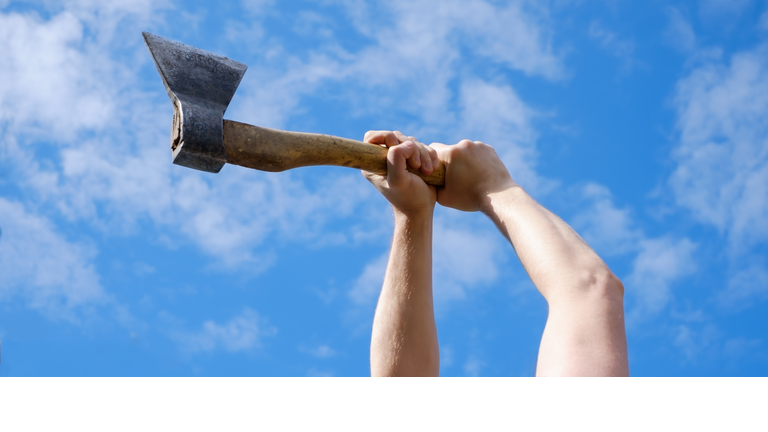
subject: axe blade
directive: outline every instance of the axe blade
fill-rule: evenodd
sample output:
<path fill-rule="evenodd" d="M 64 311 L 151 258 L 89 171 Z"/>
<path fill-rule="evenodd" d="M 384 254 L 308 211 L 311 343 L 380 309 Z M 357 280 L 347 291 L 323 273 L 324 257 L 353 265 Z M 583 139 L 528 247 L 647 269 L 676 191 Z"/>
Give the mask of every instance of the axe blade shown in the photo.
<path fill-rule="evenodd" d="M 247 69 L 246 65 L 224 57 L 148 33 L 143 31 L 144 39 L 175 109 L 171 139 L 173 163 L 191 168 L 214 173 L 218 173 L 227 161 L 223 139 L 223 116 Z"/>

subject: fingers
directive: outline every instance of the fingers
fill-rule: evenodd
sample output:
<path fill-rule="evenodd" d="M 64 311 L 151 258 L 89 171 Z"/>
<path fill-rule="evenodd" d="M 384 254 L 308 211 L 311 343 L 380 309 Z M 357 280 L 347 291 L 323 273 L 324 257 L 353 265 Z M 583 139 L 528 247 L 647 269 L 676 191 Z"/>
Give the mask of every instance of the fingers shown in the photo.
<path fill-rule="evenodd" d="M 406 136 L 402 133 L 399 131 L 393 131 L 394 134 L 398 139 L 401 143 L 409 140 L 416 141 L 415 138 L 407 136 Z"/>
<path fill-rule="evenodd" d="M 422 159 L 421 157 L 422 153 L 420 149 L 418 144 L 411 140 L 407 140 L 400 146 L 407 146 L 412 148 L 411 156 L 406 159 L 409 167 L 413 169 L 418 169 L 422 167 Z M 389 150 L 392 151 L 392 149 Z"/>
<path fill-rule="evenodd" d="M 415 170 L 417 169 L 426 175 L 431 174 L 438 163 L 438 159 L 437 152 L 428 146 L 419 142 L 413 137 L 408 137 L 401 145 L 407 145 L 415 147 L 411 157 L 406 160 L 409 167 Z"/>
<path fill-rule="evenodd" d="M 383 145 L 387 147 L 391 147 L 396 145 L 400 143 L 397 136 L 393 132 L 389 131 L 367 131 L 364 137 L 364 142 L 374 144 Z"/>
<path fill-rule="evenodd" d="M 407 136 L 399 131 L 388 131 L 368 131 L 364 137 L 364 141 L 369 143 L 381 145 L 390 148 L 410 142 L 416 149 L 410 157 L 406 158 L 406 165 L 412 169 L 418 170 L 427 175 L 432 173 L 438 164 L 438 156 L 435 150 L 421 143 L 414 136 Z"/>
<path fill-rule="evenodd" d="M 390 149 L 387 155 L 388 163 L 388 167 L 387 180 L 390 185 L 398 185 L 410 181 L 410 174 L 407 170 L 408 164 L 417 170 L 418 166 L 414 167 L 412 161 L 420 154 L 416 144 L 409 140 L 399 145 L 395 146 Z"/>
<path fill-rule="evenodd" d="M 422 172 L 426 174 L 430 174 L 436 169 L 438 164 L 437 161 L 437 154 L 435 150 L 428 146 L 424 144 L 423 148 L 426 153 L 424 160 L 428 163 L 423 167 Z"/>

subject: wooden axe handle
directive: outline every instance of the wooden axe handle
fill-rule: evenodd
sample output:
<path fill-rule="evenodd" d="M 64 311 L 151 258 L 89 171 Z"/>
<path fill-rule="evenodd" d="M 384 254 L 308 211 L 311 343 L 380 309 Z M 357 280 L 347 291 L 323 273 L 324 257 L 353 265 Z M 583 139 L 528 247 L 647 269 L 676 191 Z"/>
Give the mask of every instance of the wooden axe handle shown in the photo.
<path fill-rule="evenodd" d="M 378 145 L 327 135 L 284 131 L 264 128 L 228 120 L 223 120 L 223 139 L 228 163 L 264 171 L 278 172 L 299 167 L 324 165 L 341 166 L 366 170 L 385 175 L 387 171 L 386 157 L 388 149 Z M 429 176 L 409 168 L 409 171 L 421 177 L 429 185 L 444 186 L 445 167 L 441 161 Z"/>

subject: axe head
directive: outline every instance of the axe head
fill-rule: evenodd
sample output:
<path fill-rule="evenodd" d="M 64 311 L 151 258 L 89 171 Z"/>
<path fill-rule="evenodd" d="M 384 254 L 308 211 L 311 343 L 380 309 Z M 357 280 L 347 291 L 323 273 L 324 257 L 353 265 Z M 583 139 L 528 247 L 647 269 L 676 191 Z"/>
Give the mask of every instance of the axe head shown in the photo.
<path fill-rule="evenodd" d="M 247 68 L 245 65 L 227 58 L 145 32 L 143 32 L 144 39 L 148 47 L 174 107 L 173 129 L 171 135 L 171 146 L 174 164 L 209 172 L 218 173 L 227 161 L 223 140 L 223 116 Z"/>

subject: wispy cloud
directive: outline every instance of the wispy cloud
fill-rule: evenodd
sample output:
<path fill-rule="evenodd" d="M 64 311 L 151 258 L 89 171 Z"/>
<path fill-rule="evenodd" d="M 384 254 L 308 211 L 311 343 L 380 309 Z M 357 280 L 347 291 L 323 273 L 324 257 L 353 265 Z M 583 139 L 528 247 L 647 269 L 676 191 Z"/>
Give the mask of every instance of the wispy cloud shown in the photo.
<path fill-rule="evenodd" d="M 659 312 L 672 300 L 672 284 L 680 279 L 693 273 L 698 268 L 692 256 L 696 246 L 693 242 L 686 238 L 676 239 L 669 237 L 647 239 L 639 242 L 639 252 L 634 260 L 632 273 L 625 279 L 631 296 L 635 299 L 634 308 L 628 313 L 628 318 L 634 321 Z"/>
<path fill-rule="evenodd" d="M 590 25 L 588 33 L 590 37 L 598 41 L 603 48 L 622 61 L 623 67 L 629 73 L 635 63 L 633 55 L 635 46 L 633 40 L 623 39 L 613 32 L 604 28 L 598 21 L 592 21 Z"/>
<path fill-rule="evenodd" d="M 697 47 L 697 39 L 690 22 L 678 9 L 670 7 L 666 9 L 668 20 L 667 28 L 664 33 L 665 40 L 671 46 L 684 53 L 694 53 Z"/>
<path fill-rule="evenodd" d="M 758 29 L 762 31 L 768 31 L 768 9 L 766 9 L 761 15 L 758 24 Z"/>
<path fill-rule="evenodd" d="M 464 299 L 469 291 L 494 283 L 501 272 L 500 267 L 507 259 L 503 251 L 507 241 L 489 224 L 486 230 L 470 226 L 470 222 L 460 222 L 474 217 L 482 218 L 481 214 L 456 215 L 452 218 L 440 218 L 436 220 L 434 235 L 433 271 L 434 277 L 434 294 L 436 302 L 441 306 L 447 302 Z"/>
<path fill-rule="evenodd" d="M 98 275 L 92 263 L 94 248 L 73 242 L 65 238 L 48 219 L 27 211 L 21 203 L 0 198 L 0 227 L 3 231 L 0 240 L 0 300 L 23 299 L 29 306 L 51 318 L 77 322 L 94 307 L 106 304 L 110 301 L 100 283 Z"/>
<path fill-rule="evenodd" d="M 466 361 L 463 366 L 463 370 L 466 376 L 479 376 L 482 370 L 486 363 L 475 355 L 470 355 Z"/>
<path fill-rule="evenodd" d="M 311 348 L 302 348 L 299 350 L 310 355 L 317 358 L 329 358 L 334 356 L 338 353 L 334 349 L 327 345 L 321 345 Z"/>
<path fill-rule="evenodd" d="M 768 226 L 764 222 L 768 217 L 768 146 L 765 138 L 768 134 L 768 83 L 764 78 L 768 72 L 768 47 L 762 46 L 752 50 L 739 53 L 733 56 L 729 64 L 714 61 L 698 67 L 678 83 L 674 101 L 678 116 L 677 126 L 679 135 L 673 154 L 677 166 L 669 181 L 678 205 L 690 210 L 692 216 L 703 223 L 710 224 L 727 234 L 732 250 L 743 251 L 751 245 L 768 240 Z"/>
<path fill-rule="evenodd" d="M 722 20 L 724 15 L 738 16 L 747 10 L 753 2 L 753 0 L 704 0 L 700 2 L 699 9 L 700 13 L 706 18 L 714 18 Z"/>
<path fill-rule="evenodd" d="M 379 295 L 383 282 L 386 270 L 389 254 L 387 253 L 380 256 L 367 264 L 360 275 L 357 279 L 349 293 L 350 297 L 354 303 L 362 305 L 374 303 Z"/>
<path fill-rule="evenodd" d="M 732 335 L 711 321 L 696 325 L 690 324 L 683 324 L 675 326 L 670 329 L 670 335 L 675 346 L 680 354 L 675 360 L 683 366 L 720 363 L 724 366 L 725 370 L 736 371 L 745 363 L 764 363 L 768 358 L 768 354 L 764 347 L 764 341 L 759 338 Z"/>
<path fill-rule="evenodd" d="M 627 208 L 617 208 L 614 203 L 612 194 L 605 186 L 590 182 L 582 187 L 581 194 L 585 204 L 572 220 L 580 235 L 602 256 L 607 257 L 625 254 L 636 251 L 640 240 L 645 238 L 644 233 L 636 226 L 631 210 Z"/>
<path fill-rule="evenodd" d="M 478 79 L 467 79 L 462 84 L 460 90 L 460 110 L 455 134 L 463 139 L 479 140 L 493 146 L 516 181 L 533 193 L 543 194 L 551 191 L 557 182 L 539 175 L 536 171 L 537 155 L 536 142 L 537 136 L 534 123 L 539 115 L 522 100 L 514 89 L 508 85 L 488 82 Z"/>
<path fill-rule="evenodd" d="M 469 291 L 491 284 L 496 280 L 500 272 L 499 266 L 507 260 L 503 250 L 505 240 L 496 232 L 491 229 L 479 229 L 471 227 L 472 222 L 467 221 L 473 217 L 480 218 L 479 214 L 473 215 L 454 215 L 450 217 L 438 216 L 435 221 L 433 247 L 433 292 L 436 303 L 441 307 L 452 301 L 464 299 Z M 375 303 L 382 287 L 389 254 L 385 253 L 371 261 L 365 266 L 349 293 L 350 297 L 354 303 L 362 305 Z"/>
<path fill-rule="evenodd" d="M 754 257 L 749 265 L 741 269 L 729 278 L 726 288 L 717 294 L 716 301 L 727 310 L 738 311 L 752 306 L 757 302 L 768 299 L 768 273 L 764 260 L 759 257 Z"/>
<path fill-rule="evenodd" d="M 194 353 L 221 350 L 232 352 L 250 351 L 261 347 L 263 338 L 272 336 L 277 333 L 277 329 L 269 324 L 253 310 L 245 308 L 242 313 L 234 317 L 222 325 L 211 320 L 205 321 L 199 331 L 179 332 L 173 333 L 173 338 L 177 340 L 184 350 Z"/>

